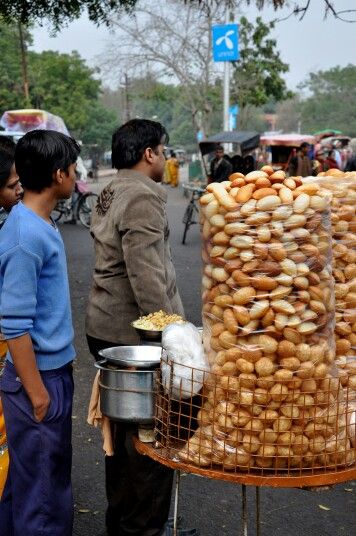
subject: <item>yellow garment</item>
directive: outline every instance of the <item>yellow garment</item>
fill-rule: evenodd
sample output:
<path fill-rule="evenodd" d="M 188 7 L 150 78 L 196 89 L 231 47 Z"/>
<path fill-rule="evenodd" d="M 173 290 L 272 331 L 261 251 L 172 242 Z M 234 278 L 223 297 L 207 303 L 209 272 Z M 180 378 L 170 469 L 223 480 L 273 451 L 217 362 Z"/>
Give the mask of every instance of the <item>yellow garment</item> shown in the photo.
<path fill-rule="evenodd" d="M 171 180 L 170 171 L 168 161 L 168 159 L 165 164 L 164 182 L 164 183 L 169 184 L 170 184 Z"/>
<path fill-rule="evenodd" d="M 3 414 L 1 400 L 0 401 L 0 497 L 1 497 L 4 487 L 6 481 L 9 461 L 8 455 L 8 451 L 6 443 L 6 436 L 4 416 Z M 4 363 L 2 363 L 7 351 L 7 346 L 5 342 L 0 340 L 0 376 L 1 374 L 1 369 Z"/>
<path fill-rule="evenodd" d="M 178 158 L 172 157 L 167 160 L 167 166 L 169 170 L 170 180 L 170 184 L 175 187 L 178 186 L 179 178 L 179 163 L 177 159 Z"/>

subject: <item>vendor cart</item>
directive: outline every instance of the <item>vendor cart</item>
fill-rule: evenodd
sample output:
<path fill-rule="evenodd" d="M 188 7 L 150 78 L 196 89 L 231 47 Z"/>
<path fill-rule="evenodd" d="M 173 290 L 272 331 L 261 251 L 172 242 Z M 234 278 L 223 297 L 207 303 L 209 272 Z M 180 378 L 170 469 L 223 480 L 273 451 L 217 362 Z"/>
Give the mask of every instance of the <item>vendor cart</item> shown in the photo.
<path fill-rule="evenodd" d="M 232 161 L 233 167 L 233 171 L 241 171 L 234 168 L 234 157 L 244 157 L 252 153 L 256 149 L 258 148 L 260 141 L 260 135 L 254 131 L 229 131 L 227 132 L 221 132 L 213 135 L 201 142 L 199 144 L 206 176 L 209 176 L 208 164 L 212 157 L 218 145 L 227 144 L 231 147 L 231 151 L 226 151 L 230 160 Z"/>
<path fill-rule="evenodd" d="M 297 150 L 303 142 L 306 142 L 313 147 L 316 143 L 316 137 L 311 135 L 289 134 L 273 134 L 269 135 L 265 135 L 261 136 L 260 142 L 262 147 L 271 153 L 271 162 L 263 162 L 266 164 L 270 163 L 275 170 L 285 170 L 288 168 L 290 160 L 295 155 Z"/>

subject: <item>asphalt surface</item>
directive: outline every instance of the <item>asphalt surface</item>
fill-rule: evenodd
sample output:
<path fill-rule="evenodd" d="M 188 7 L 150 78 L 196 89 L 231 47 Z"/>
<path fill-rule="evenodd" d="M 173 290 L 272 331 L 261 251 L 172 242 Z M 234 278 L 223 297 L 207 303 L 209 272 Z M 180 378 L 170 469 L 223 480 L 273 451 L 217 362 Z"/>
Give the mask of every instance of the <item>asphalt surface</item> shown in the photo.
<path fill-rule="evenodd" d="M 88 230 L 78 224 L 60 226 L 67 250 L 77 354 L 75 365 L 75 393 L 73 417 L 73 481 L 75 501 L 74 536 L 101 536 L 105 534 L 104 518 L 106 505 L 104 481 L 104 458 L 100 432 L 86 424 L 87 409 L 92 383 L 96 370 L 86 345 L 84 324 L 86 303 L 90 286 L 93 261 L 92 241 Z M 330 491 L 316 492 L 285 489 L 276 490 L 268 488 L 261 489 L 261 536 L 356 536 L 356 482 L 348 482 L 334 487 Z M 183 519 L 183 528 L 196 527 L 202 536 L 237 536 L 242 534 L 241 519 L 241 486 L 190 475 L 182 477 L 179 512 Z M 198 225 L 190 227 L 185 247 L 181 243 L 183 228 L 182 217 L 187 201 L 180 190 L 174 190 L 166 186 L 169 196 L 167 211 L 170 222 L 171 234 L 170 239 L 178 282 L 187 318 L 196 325 L 201 325 L 200 279 L 200 241 Z M 249 536 L 255 535 L 254 512 L 254 488 L 248 488 L 249 520 Z M 101 179 L 99 186 L 95 184 L 94 189 L 99 189 L 107 179 Z"/>

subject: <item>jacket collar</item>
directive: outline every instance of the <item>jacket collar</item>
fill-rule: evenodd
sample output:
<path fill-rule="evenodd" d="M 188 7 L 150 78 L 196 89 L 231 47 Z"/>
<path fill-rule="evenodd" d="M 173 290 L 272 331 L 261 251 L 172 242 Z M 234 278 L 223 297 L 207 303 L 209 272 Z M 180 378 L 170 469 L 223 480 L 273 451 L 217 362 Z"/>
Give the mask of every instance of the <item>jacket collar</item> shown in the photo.
<path fill-rule="evenodd" d="M 155 182 L 150 178 L 142 173 L 131 169 L 122 169 L 118 171 L 117 177 L 120 179 L 137 181 L 143 183 L 165 203 L 167 202 L 167 193 L 160 184 Z"/>

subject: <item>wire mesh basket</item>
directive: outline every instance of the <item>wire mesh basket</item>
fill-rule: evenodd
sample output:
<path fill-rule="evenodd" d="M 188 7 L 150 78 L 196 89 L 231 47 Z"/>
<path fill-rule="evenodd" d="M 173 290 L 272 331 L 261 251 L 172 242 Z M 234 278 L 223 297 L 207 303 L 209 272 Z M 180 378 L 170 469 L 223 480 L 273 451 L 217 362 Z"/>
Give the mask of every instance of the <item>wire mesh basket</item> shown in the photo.
<path fill-rule="evenodd" d="M 343 386 L 340 378 L 326 376 L 320 379 L 296 377 L 288 381 L 273 381 L 268 378 L 251 379 L 212 373 L 166 362 L 166 368 L 170 374 L 161 374 L 159 380 L 155 426 L 156 446 L 161 457 L 190 466 L 222 472 L 266 475 L 297 476 L 321 473 L 334 473 L 355 466 L 356 405 L 348 389 Z M 177 375 L 181 378 L 181 388 L 177 390 Z M 200 394 L 193 395 L 200 389 Z"/>

